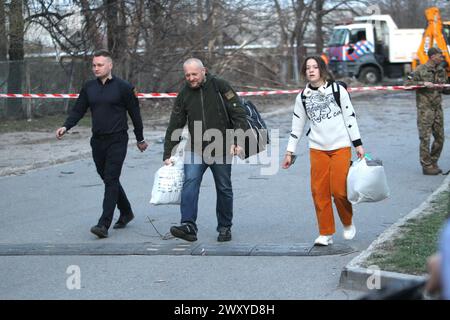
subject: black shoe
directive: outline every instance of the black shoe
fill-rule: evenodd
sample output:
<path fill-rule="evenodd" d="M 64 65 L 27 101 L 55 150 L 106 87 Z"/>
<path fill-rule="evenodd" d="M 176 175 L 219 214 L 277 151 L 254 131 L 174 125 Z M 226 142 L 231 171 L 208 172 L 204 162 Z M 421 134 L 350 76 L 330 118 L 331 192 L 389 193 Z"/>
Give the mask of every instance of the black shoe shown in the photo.
<path fill-rule="evenodd" d="M 174 237 L 182 239 L 187 241 L 191 241 L 192 242 L 197 240 L 196 231 L 194 227 L 192 225 L 188 224 L 183 224 L 180 226 L 174 226 L 170 228 L 170 232 Z"/>
<path fill-rule="evenodd" d="M 113 229 L 118 229 L 125 228 L 125 227 L 128 223 L 134 219 L 134 216 L 132 212 L 129 216 L 127 216 L 121 220 L 120 218 L 115 224 L 114 223 Z"/>
<path fill-rule="evenodd" d="M 231 230 L 232 229 L 224 227 L 226 228 L 220 228 L 219 230 L 219 234 L 217 240 L 219 242 L 223 242 L 230 241 L 232 238 Z"/>
<path fill-rule="evenodd" d="M 102 225 L 95 225 L 97 226 L 93 226 L 90 231 L 94 234 L 100 238 L 107 238 L 108 236 L 108 231 L 106 227 Z"/>

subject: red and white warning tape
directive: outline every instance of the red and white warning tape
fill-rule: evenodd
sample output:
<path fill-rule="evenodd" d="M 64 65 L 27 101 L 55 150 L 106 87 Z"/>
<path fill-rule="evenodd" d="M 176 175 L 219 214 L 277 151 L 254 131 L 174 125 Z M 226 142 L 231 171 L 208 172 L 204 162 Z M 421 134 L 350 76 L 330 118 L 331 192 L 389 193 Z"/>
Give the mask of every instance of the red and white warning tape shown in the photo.
<path fill-rule="evenodd" d="M 417 85 L 415 86 L 380 86 L 364 87 L 360 87 L 348 88 L 348 91 L 351 92 L 374 91 L 389 91 L 410 90 L 414 90 L 426 87 L 422 85 Z M 450 87 L 450 85 L 446 84 L 437 84 L 432 87 L 437 88 L 443 88 Z"/>
<path fill-rule="evenodd" d="M 76 99 L 78 96 L 78 94 L 0 94 L 0 98 L 25 98 L 32 99 L 30 98 L 47 99 Z M 390 91 L 409 90 L 413 90 L 423 88 L 426 86 L 374 86 L 372 87 L 358 87 L 348 88 L 348 92 L 376 91 Z M 264 91 L 260 91 L 238 92 L 238 95 L 243 96 L 262 96 L 273 95 L 292 94 L 296 94 L 300 93 L 302 89 L 298 89 L 296 90 L 284 90 Z M 141 99 L 156 98 L 175 98 L 177 95 L 177 93 L 138 93 L 137 97 Z M 446 85 L 434 85 L 435 88 L 446 88 L 450 87 L 447 83 Z"/>
<path fill-rule="evenodd" d="M 78 94 L 0 94 L 0 98 L 34 98 L 47 99 L 52 98 L 56 99 L 61 98 L 70 98 L 74 99 L 78 97 Z"/>

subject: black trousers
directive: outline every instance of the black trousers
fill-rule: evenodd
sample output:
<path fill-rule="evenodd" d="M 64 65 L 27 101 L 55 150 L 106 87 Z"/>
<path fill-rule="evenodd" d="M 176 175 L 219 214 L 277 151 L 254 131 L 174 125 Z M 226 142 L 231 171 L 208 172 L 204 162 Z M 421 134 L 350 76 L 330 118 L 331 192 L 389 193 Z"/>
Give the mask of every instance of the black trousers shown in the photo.
<path fill-rule="evenodd" d="M 105 186 L 103 204 L 103 212 L 98 224 L 109 228 L 111 225 L 116 205 L 120 212 L 120 220 L 132 214 L 132 209 L 124 190 L 121 185 L 119 180 L 123 164 L 127 153 L 128 137 L 127 131 L 108 135 L 94 136 L 91 139 L 92 152 L 97 171 L 103 181 Z"/>

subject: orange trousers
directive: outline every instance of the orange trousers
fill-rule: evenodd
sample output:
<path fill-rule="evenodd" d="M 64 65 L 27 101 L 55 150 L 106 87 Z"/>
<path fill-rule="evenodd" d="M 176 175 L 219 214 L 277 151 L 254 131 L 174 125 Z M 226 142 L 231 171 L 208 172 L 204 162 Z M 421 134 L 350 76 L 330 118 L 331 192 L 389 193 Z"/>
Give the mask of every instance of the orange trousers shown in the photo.
<path fill-rule="evenodd" d="M 347 199 L 346 180 L 350 165 L 351 157 L 351 147 L 347 147 L 336 150 L 325 151 L 314 149 L 310 149 L 311 174 L 311 189 L 317 217 L 320 235 L 331 235 L 335 233 L 335 224 L 332 203 L 332 196 L 341 221 L 344 226 L 348 226 L 352 224 L 352 219 L 353 213 L 351 204 Z"/>

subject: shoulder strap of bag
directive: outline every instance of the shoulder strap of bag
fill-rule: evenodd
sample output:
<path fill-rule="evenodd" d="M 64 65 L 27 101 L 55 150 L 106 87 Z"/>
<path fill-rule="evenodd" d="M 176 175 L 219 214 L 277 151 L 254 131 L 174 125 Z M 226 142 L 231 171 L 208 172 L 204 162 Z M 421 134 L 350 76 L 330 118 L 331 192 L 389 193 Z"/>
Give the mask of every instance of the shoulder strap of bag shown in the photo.
<path fill-rule="evenodd" d="M 310 119 L 306 108 L 306 97 L 304 93 L 304 90 L 302 90 L 301 95 L 302 104 L 304 108 L 305 112 L 306 115 L 308 119 Z M 306 135 L 308 135 L 310 131 L 310 129 L 309 129 Z"/>
<path fill-rule="evenodd" d="M 333 95 L 334 99 L 339 107 L 340 108 L 342 109 L 341 104 L 341 93 L 339 88 L 339 84 L 333 81 L 332 85 L 331 83 L 331 88 L 333 91 Z"/>
<path fill-rule="evenodd" d="M 308 113 L 307 114 L 306 103 L 306 97 L 304 93 L 304 90 L 301 91 L 301 96 L 302 104 L 304 108 L 306 116 L 307 116 L 309 120 L 310 119 Z M 310 129 L 309 127 L 306 133 L 306 136 L 308 136 L 311 131 L 311 127 Z M 295 116 L 295 113 L 294 114 Z"/>
<path fill-rule="evenodd" d="M 306 108 L 306 97 L 304 93 L 304 90 L 302 90 L 301 93 L 301 98 L 302 104 L 305 110 L 306 115 L 308 116 Z"/>
<path fill-rule="evenodd" d="M 340 99 L 340 86 L 337 82 L 333 82 L 332 85 L 332 90 L 334 98 L 338 106 L 342 109 Z"/>
<path fill-rule="evenodd" d="M 212 76 L 211 80 L 215 89 L 215 90 L 217 93 L 221 102 L 221 105 L 223 109 L 228 122 L 229 123 L 231 123 L 231 120 L 229 115 L 227 106 L 226 105 L 224 100 L 223 99 L 222 94 L 219 89 L 214 76 L 213 78 Z"/>

